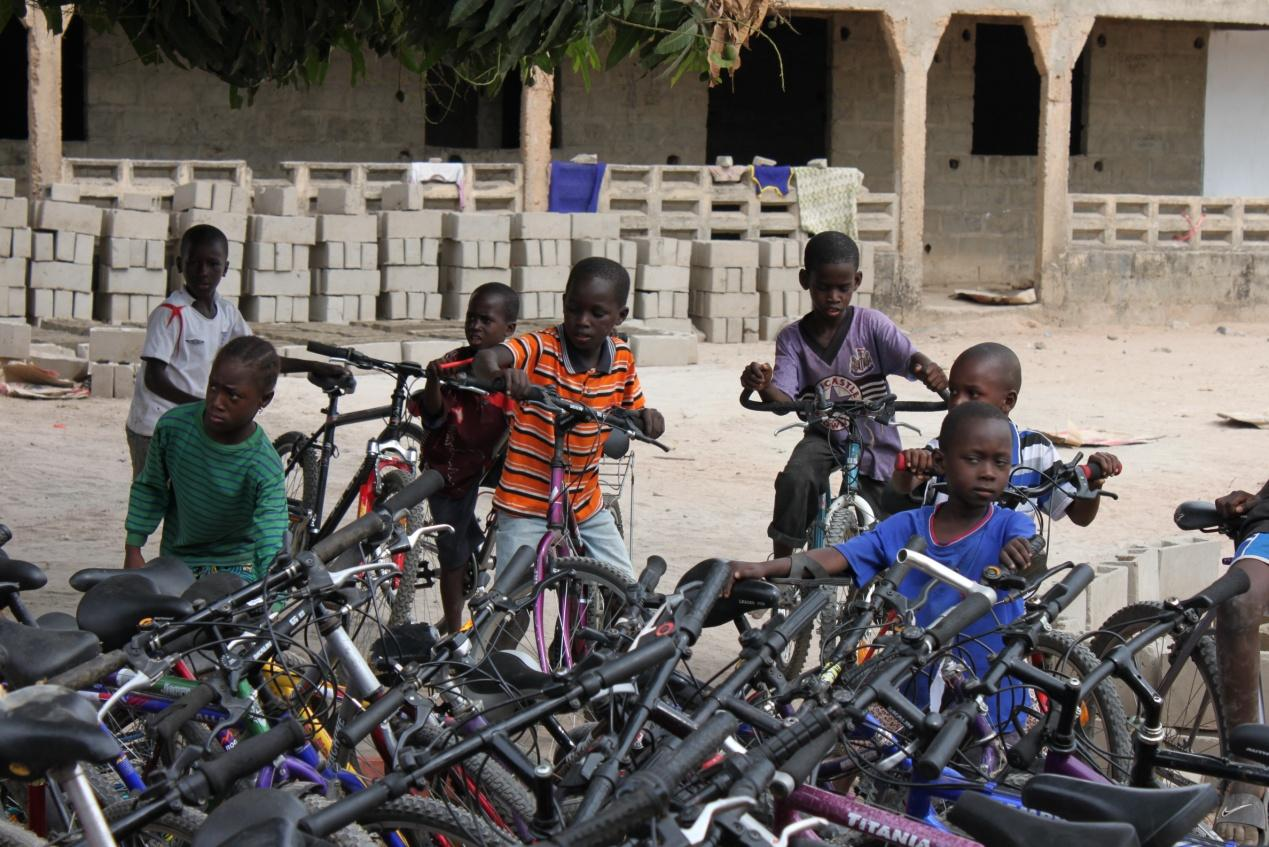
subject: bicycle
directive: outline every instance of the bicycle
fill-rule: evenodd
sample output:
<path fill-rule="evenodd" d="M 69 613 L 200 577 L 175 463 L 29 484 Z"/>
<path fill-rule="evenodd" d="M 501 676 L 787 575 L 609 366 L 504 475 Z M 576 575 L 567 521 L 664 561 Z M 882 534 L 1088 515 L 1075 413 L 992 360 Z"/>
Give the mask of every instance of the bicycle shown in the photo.
<path fill-rule="evenodd" d="M 859 421 L 866 418 L 885 425 L 895 425 L 893 419 L 895 412 L 922 412 L 945 411 L 947 407 L 944 401 L 900 401 L 891 393 L 869 401 L 853 397 L 833 397 L 818 387 L 815 393 L 792 403 L 782 403 L 751 400 L 754 391 L 747 389 L 740 395 L 740 403 L 745 409 L 782 414 L 796 412 L 802 421 L 776 429 L 776 434 L 792 429 L 818 426 L 830 442 L 835 432 L 847 431 L 846 442 L 832 449 L 842 476 L 839 487 L 834 494 L 830 477 L 825 479 L 819 498 L 819 508 L 809 530 L 807 550 L 839 544 L 874 525 L 876 521 L 876 509 L 860 491 L 859 466 L 864 444 Z M 831 652 L 833 646 L 830 635 L 837 627 L 844 610 L 850 602 L 853 590 L 848 584 L 835 587 L 820 622 L 821 656 Z M 813 633 L 807 631 L 782 658 L 782 669 L 787 676 L 794 677 L 802 670 L 808 656 Z M 782 605 L 786 608 L 797 600 L 791 593 Z"/>

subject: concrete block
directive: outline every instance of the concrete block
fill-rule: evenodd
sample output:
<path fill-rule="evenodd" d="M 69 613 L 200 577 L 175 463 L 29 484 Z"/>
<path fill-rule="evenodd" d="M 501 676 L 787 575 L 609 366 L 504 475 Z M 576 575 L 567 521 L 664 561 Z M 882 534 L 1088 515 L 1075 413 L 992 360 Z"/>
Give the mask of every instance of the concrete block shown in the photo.
<path fill-rule="evenodd" d="M 734 286 L 729 285 L 729 268 L 710 268 L 694 266 L 689 269 L 689 289 L 693 291 L 703 291 L 719 293 L 724 293 L 730 290 L 739 291 L 739 268 L 734 269 Z"/>
<path fill-rule="evenodd" d="M 686 317 L 678 318 L 646 318 L 641 321 L 646 329 L 672 333 L 687 333 L 697 338 L 696 330 L 690 319 Z"/>
<path fill-rule="evenodd" d="M 293 265 L 294 245 L 288 244 L 274 244 L 274 260 L 273 264 L 274 270 L 281 271 L 289 271 L 294 269 Z"/>
<path fill-rule="evenodd" d="M 93 258 L 96 238 L 93 236 L 81 233 L 76 235 L 75 244 L 74 261 L 79 264 L 91 265 Z"/>
<path fill-rule="evenodd" d="M 461 346 L 461 342 L 455 339 L 444 339 L 425 338 L 421 339 L 413 339 L 402 342 L 402 354 L 403 360 L 425 364 L 443 356 L 457 347 Z"/>
<path fill-rule="evenodd" d="M 0 260 L 0 288 L 25 288 L 27 279 L 27 260 L 20 257 L 7 257 Z"/>
<path fill-rule="evenodd" d="M 28 228 L 20 228 L 12 230 L 12 243 L 11 252 L 13 257 L 18 258 L 31 258 L 32 254 L 33 231 Z"/>
<path fill-rule="evenodd" d="M 439 293 L 440 269 L 434 266 L 388 266 L 380 269 L 380 291 L 399 291 L 415 293 Z"/>
<path fill-rule="evenodd" d="M 759 316 L 759 339 L 763 341 L 774 341 L 781 330 L 790 323 L 791 319 L 789 317 L 779 316 L 775 317 L 767 316 Z"/>
<path fill-rule="evenodd" d="M 387 211 L 379 213 L 379 235 L 383 238 L 426 238 L 441 239 L 443 231 L 444 212 L 432 210 L 422 211 Z"/>
<path fill-rule="evenodd" d="M 102 230 L 103 235 L 123 238 L 167 240 L 170 220 L 167 214 L 156 212 L 146 212 L 121 209 L 104 210 Z"/>
<path fill-rule="evenodd" d="M 28 200 L 24 197 L 11 197 L 0 199 L 0 226 L 12 228 L 28 227 L 29 217 Z"/>
<path fill-rule="evenodd" d="M 420 260 L 423 265 L 439 265 L 440 261 L 440 251 L 441 239 L 437 238 L 424 238 L 420 240 L 421 254 Z M 407 258 L 409 254 L 407 247 Z"/>
<path fill-rule="evenodd" d="M 755 295 L 738 293 L 711 293 L 698 291 L 691 294 L 689 305 L 689 314 L 693 317 L 758 318 L 759 302 Z"/>
<path fill-rule="evenodd" d="M 761 292 L 780 291 L 795 291 L 801 288 L 799 279 L 800 269 L 787 267 L 759 267 L 756 271 L 755 282 L 757 291 Z"/>
<path fill-rule="evenodd" d="M 341 186 L 319 188 L 316 207 L 319 215 L 359 215 L 363 213 L 365 207 L 364 198 L 360 190 Z"/>
<path fill-rule="evenodd" d="M 253 209 L 256 214 L 276 216 L 294 216 L 298 214 L 298 198 L 296 190 L 293 186 L 258 186 L 255 190 Z"/>
<path fill-rule="evenodd" d="M 122 269 L 102 267 L 98 275 L 98 291 L 110 294 L 139 294 L 161 296 L 167 294 L 167 279 L 164 271 L 133 267 Z"/>
<path fill-rule="evenodd" d="M 253 323 L 276 323 L 276 298 L 269 296 L 245 296 L 241 301 L 240 310 L 246 320 Z"/>
<path fill-rule="evenodd" d="M 128 192 L 117 197 L 117 204 L 119 208 L 129 210 L 147 212 L 157 211 L 159 204 L 157 196 L 151 194 Z"/>
<path fill-rule="evenodd" d="M 698 332 L 702 333 L 706 342 L 711 343 L 740 343 L 743 336 L 743 319 L 737 318 L 716 318 L 693 317 L 692 322 Z"/>
<path fill-rule="evenodd" d="M 510 246 L 511 256 L 510 261 L 512 267 L 522 267 L 529 266 L 535 267 L 543 265 L 542 258 L 541 242 L 537 240 L 513 240 Z"/>
<path fill-rule="evenodd" d="M 672 266 L 652 266 L 640 264 L 637 269 L 634 281 L 634 286 L 637 290 L 652 291 L 687 291 L 689 288 L 691 271 L 688 267 Z"/>
<path fill-rule="evenodd" d="M 510 246 L 508 242 L 486 241 L 479 241 L 478 246 L 479 262 L 478 267 L 505 269 L 510 268 Z"/>
<path fill-rule="evenodd" d="M 76 203 L 80 202 L 81 196 L 80 188 L 74 184 L 66 183 L 54 183 L 46 186 L 45 195 L 48 199 L 60 202 L 72 203 Z"/>
<path fill-rule="evenodd" d="M 316 220 L 317 241 L 368 242 L 377 241 L 377 219 L 372 215 L 346 214 L 324 214 L 318 216 Z"/>
<path fill-rule="evenodd" d="M 447 319 L 461 319 L 465 317 L 471 294 L 455 291 L 444 291 L 442 295 L 441 317 Z M 524 314 L 522 309 L 521 319 L 530 318 Z"/>
<path fill-rule="evenodd" d="M 32 289 L 43 289 L 90 292 L 92 288 L 92 265 L 52 261 L 54 262 L 31 262 L 29 270 L 29 284 Z"/>
<path fill-rule="evenodd" d="M 406 239 L 401 238 L 384 239 L 379 242 L 380 264 L 385 266 L 406 264 L 405 259 L 405 249 Z M 420 240 L 411 238 L 409 242 L 418 245 Z"/>
<path fill-rule="evenodd" d="M 131 399 L 134 393 L 136 369 L 132 364 L 116 364 L 113 369 L 113 396 L 117 399 Z"/>
<path fill-rule="evenodd" d="M 310 292 L 312 284 L 309 271 L 294 270 L 288 271 L 251 271 L 242 279 L 242 293 L 257 296 L 288 296 L 292 297 L 307 296 Z"/>
<path fill-rule="evenodd" d="M 407 292 L 408 311 L 416 320 L 441 320 L 443 301 L 442 295 L 438 292 L 423 293 Z"/>
<path fill-rule="evenodd" d="M 754 267 L 758 265 L 759 251 L 757 243 L 748 241 L 711 241 L 692 241 L 692 254 L 691 262 L 692 266 L 713 268 L 726 267 L 731 268 Z"/>
<path fill-rule="evenodd" d="M 72 317 L 76 320 L 88 321 L 92 319 L 92 309 L 93 295 L 86 292 L 74 292 L 72 296 Z"/>
<path fill-rule="evenodd" d="M 241 293 L 241 283 L 242 271 L 235 269 L 228 270 L 218 286 L 217 291 L 223 297 L 230 299 L 238 297 Z"/>
<path fill-rule="evenodd" d="M 365 242 L 360 245 L 361 255 L 361 268 L 365 270 L 377 270 L 378 266 L 377 255 L 377 244 L 373 239 Z"/>
<path fill-rule="evenodd" d="M 639 319 L 661 317 L 660 301 L 658 292 L 634 291 L 633 316 Z"/>
<path fill-rule="evenodd" d="M 1106 563 L 1094 565 L 1095 578 L 1086 590 L 1087 600 L 1087 619 L 1089 628 L 1098 626 L 1117 611 L 1128 604 L 1129 588 L 1129 570 L 1119 563 Z"/>
<path fill-rule="evenodd" d="M 759 331 L 758 318 L 744 318 L 742 321 L 742 342 L 749 343 L 758 341 L 758 333 Z"/>
<path fill-rule="evenodd" d="M 563 261 L 560 260 L 557 246 L 560 242 L 552 239 L 542 240 L 537 242 L 538 246 L 539 264 L 543 266 L 551 266 L 566 265 L 570 263 L 571 257 L 571 242 L 563 242 L 570 245 L 567 259 Z M 513 257 L 513 265 L 515 265 L 514 255 Z"/>
<path fill-rule="evenodd" d="M 798 240 L 790 239 L 785 242 L 786 254 L 785 263 L 786 267 L 792 267 L 801 268 L 803 264 L 802 259 L 803 246 Z"/>
<path fill-rule="evenodd" d="M 145 246 L 145 259 L 144 266 L 150 269 L 162 270 L 166 268 L 166 244 L 164 240 L 155 239 L 144 242 Z"/>
<path fill-rule="evenodd" d="M 311 265 L 311 251 L 314 249 L 306 245 L 292 245 L 292 270 L 301 271 L 309 270 Z"/>
<path fill-rule="evenodd" d="M 1157 600 L 1164 596 L 1160 583 L 1160 569 L 1157 548 L 1137 545 L 1128 548 L 1126 552 L 1116 557 L 1127 568 L 1129 577 L 1128 602 L 1132 603 Z"/>
<path fill-rule="evenodd" d="M 679 249 L 680 241 L 676 239 L 664 238 L 644 238 L 634 240 L 638 265 L 673 266 L 681 266 L 686 267 L 690 262 L 690 254 L 687 261 L 680 261 Z"/>
<path fill-rule="evenodd" d="M 523 212 L 512 215 L 510 226 L 510 238 L 515 239 L 531 240 L 550 239 L 568 239 L 572 237 L 572 220 L 568 214 L 545 212 Z"/>
<path fill-rule="evenodd" d="M 63 262 L 74 262 L 76 253 L 76 244 L 77 234 L 72 232 L 57 232 L 55 235 L 55 246 L 54 257 L 56 261 Z"/>
<path fill-rule="evenodd" d="M 87 360 L 78 358 L 69 353 L 45 352 L 32 351 L 28 361 L 37 366 L 55 372 L 60 378 L 78 382 L 83 380 L 87 377 L 89 364 Z M 60 308 L 56 303 L 57 294 L 64 294 L 70 298 L 71 292 L 54 292 L 55 296 L 54 312 L 65 311 L 67 317 L 71 317 L 73 313 L 73 305 Z"/>
<path fill-rule="evenodd" d="M 115 371 L 113 366 L 108 364 L 102 364 L 94 362 L 89 365 L 90 395 L 103 399 L 111 399 L 114 395 L 114 381 Z"/>
<path fill-rule="evenodd" d="M 109 237 L 103 239 L 99 256 L 102 264 L 108 267 L 120 269 L 132 266 L 134 259 L 133 255 L 135 247 L 133 239 Z M 144 258 L 144 250 L 142 249 L 140 257 Z"/>
<path fill-rule="evenodd" d="M 458 267 L 442 267 L 440 273 L 440 292 L 445 293 L 456 293 L 469 294 L 482 284 L 493 281 L 505 281 L 510 272 L 493 269 Z"/>
<path fill-rule="evenodd" d="M 89 329 L 88 358 L 94 362 L 139 362 L 144 343 L 145 331 L 140 329 L 105 327 L 93 327 Z"/>
<path fill-rule="evenodd" d="M 311 265 L 315 268 L 343 268 L 345 264 L 344 243 L 337 241 L 333 242 L 326 242 L 319 244 L 312 249 L 311 258 Z"/>
<path fill-rule="evenodd" d="M 786 266 L 786 239 L 761 239 L 757 242 L 759 263 L 760 267 L 773 268 L 782 268 Z"/>
<path fill-rule="evenodd" d="M 521 294 L 520 300 L 519 321 L 532 320 L 536 320 L 540 317 L 538 309 L 538 294 Z"/>
<path fill-rule="evenodd" d="M 403 320 L 412 318 L 408 310 L 408 300 L 407 293 L 403 291 L 385 291 L 378 295 L 376 317 L 381 320 Z"/>
<path fill-rule="evenodd" d="M 245 213 L 219 212 L 207 209 L 187 209 L 173 215 L 172 238 L 178 238 L 192 226 L 203 224 L 213 226 L 222 231 L 230 242 L 232 251 L 234 242 L 243 242 L 247 241 L 248 217 Z M 288 218 L 283 220 L 294 220 Z"/>
<path fill-rule="evenodd" d="M 251 215 L 250 220 L 251 241 L 274 243 L 284 243 L 314 245 L 317 240 L 317 227 L 318 219 L 305 217 L 291 217 L 264 215 Z"/>
<path fill-rule="evenodd" d="M 567 269 L 551 267 L 519 267 L 510 269 L 510 286 L 518 292 L 562 292 L 567 279 Z"/>
<path fill-rule="evenodd" d="M 639 368 L 654 366 L 682 366 L 696 364 L 698 360 L 697 338 L 695 332 L 678 334 L 644 333 L 631 333 L 629 341 Z"/>
<path fill-rule="evenodd" d="M 14 228 L 0 227 L 0 258 L 8 258 L 12 256 L 13 238 Z"/>
<path fill-rule="evenodd" d="M 446 239 L 441 242 L 441 264 L 447 267 L 480 268 L 480 260 L 479 241 L 461 241 Z"/>
<path fill-rule="evenodd" d="M 276 252 L 275 245 L 264 243 L 257 243 L 253 242 L 245 245 L 245 261 L 247 269 L 254 271 L 273 271 L 276 259 Z"/>
<path fill-rule="evenodd" d="M 55 236 L 53 232 L 35 231 L 32 235 L 32 260 L 40 262 L 50 262 L 55 260 L 56 254 Z"/>
<path fill-rule="evenodd" d="M 26 316 L 27 310 L 27 297 L 29 289 L 22 287 L 10 287 L 8 291 L 7 301 L 4 299 L 0 299 L 0 308 L 3 308 L 7 316 L 17 317 L 21 318 Z"/>
<path fill-rule="evenodd" d="M 510 241 L 510 215 L 493 213 L 470 213 L 444 212 L 443 217 L 442 232 L 443 238 L 465 241 Z"/>
<path fill-rule="evenodd" d="M 377 270 L 351 270 L 317 269 L 312 272 L 314 294 L 329 295 L 361 295 L 366 294 L 377 295 L 380 289 L 380 276 Z"/>
<path fill-rule="evenodd" d="M 16 180 L 13 178 L 0 178 L 0 198 L 13 198 L 16 194 Z"/>
<path fill-rule="evenodd" d="M 31 336 L 31 327 L 25 323 L 9 322 L 0 322 L 0 359 L 24 359 L 30 354 Z"/>
<path fill-rule="evenodd" d="M 621 241 L 614 239 L 576 239 L 571 242 L 571 259 L 575 262 L 588 258 L 596 257 L 607 258 L 620 263 L 621 259 Z"/>
<path fill-rule="evenodd" d="M 53 291 L 46 289 L 28 289 L 27 315 L 32 318 L 53 317 Z"/>
<path fill-rule="evenodd" d="M 199 209 L 210 210 L 214 209 L 213 196 L 214 190 L 213 183 L 206 181 L 195 181 L 176 186 L 173 196 L 172 207 L 174 211 L 183 211 L 193 209 Z M 225 209 L 219 211 L 229 211 Z"/>
<path fill-rule="evenodd" d="M 635 268 L 637 267 L 637 247 L 633 241 L 619 241 L 620 255 L 620 263 L 631 272 L 632 276 Z"/>
<path fill-rule="evenodd" d="M 1161 597 L 1187 599 L 1208 586 L 1221 575 L 1225 546 L 1222 541 L 1183 535 L 1165 541 L 1157 547 L 1159 567 L 1159 585 Z"/>
<path fill-rule="evenodd" d="M 608 213 L 579 213 L 570 215 L 571 221 L 571 238 L 575 240 L 584 239 L 596 240 L 601 239 L 620 239 L 621 215 Z"/>
<path fill-rule="evenodd" d="M 397 183 L 385 187 L 381 194 L 381 209 L 386 210 L 421 210 L 423 206 L 423 194 L 421 185 L 417 183 Z"/>

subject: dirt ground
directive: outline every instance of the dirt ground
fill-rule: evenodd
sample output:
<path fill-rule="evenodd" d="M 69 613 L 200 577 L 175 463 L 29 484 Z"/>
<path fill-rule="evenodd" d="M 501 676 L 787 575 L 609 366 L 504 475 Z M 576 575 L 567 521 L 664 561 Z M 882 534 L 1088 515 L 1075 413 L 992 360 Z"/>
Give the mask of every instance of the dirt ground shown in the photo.
<path fill-rule="evenodd" d="M 1110 487 L 1121 499 L 1104 503 L 1098 520 L 1086 530 L 1061 522 L 1054 532 L 1054 556 L 1096 561 L 1133 542 L 1152 542 L 1178 533 L 1170 522 L 1173 508 L 1181 500 L 1215 497 L 1237 487 L 1255 490 L 1269 474 L 1265 448 L 1269 433 L 1221 424 L 1216 412 L 1269 412 L 1266 346 L 1269 324 L 1074 329 L 1044 325 L 1026 313 L 978 313 L 950 314 L 906 327 L 920 348 L 946 367 L 960 350 L 981 340 L 997 340 L 1017 350 L 1024 364 L 1024 384 L 1015 418 L 1025 426 L 1040 429 L 1095 428 L 1160 439 L 1147 444 L 1117 448 L 1126 470 Z M 798 434 L 772 435 L 787 419 L 745 411 L 737 404 L 739 371 L 752 359 L 770 360 L 772 344 L 702 345 L 700 365 L 642 369 L 646 395 L 666 415 L 669 455 L 641 446 L 636 460 L 634 538 L 637 560 L 656 552 L 669 561 L 671 578 L 705 557 L 766 557 L 773 482 Z M 12 557 L 33 560 L 49 569 L 49 587 L 28 597 L 34 610 L 73 609 L 75 595 L 65 586 L 68 574 L 85 566 L 120 566 L 130 473 L 124 435 L 127 400 L 35 401 L 0 398 L 0 518 L 16 535 L 6 549 Z M 270 435 L 317 426 L 322 396 L 302 378 L 286 378 L 260 421 Z M 374 427 L 367 424 L 344 437 L 334 483 L 342 488 Z M 387 377 L 365 376 L 345 408 L 362 408 L 387 402 Z M 938 431 L 937 415 L 908 416 L 924 435 L 904 432 L 904 443 L 916 446 Z M 918 385 L 891 381 L 902 398 L 925 399 L 931 396 Z"/>

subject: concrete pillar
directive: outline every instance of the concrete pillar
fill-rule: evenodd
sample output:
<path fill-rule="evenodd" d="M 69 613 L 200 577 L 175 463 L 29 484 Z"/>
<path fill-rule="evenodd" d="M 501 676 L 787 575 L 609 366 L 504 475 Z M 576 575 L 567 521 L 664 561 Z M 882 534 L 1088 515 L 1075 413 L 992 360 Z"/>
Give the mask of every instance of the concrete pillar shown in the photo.
<path fill-rule="evenodd" d="M 534 66 L 523 87 L 521 110 L 521 151 L 524 170 L 524 211 L 546 211 L 548 206 L 549 172 L 551 157 L 551 113 L 555 81 L 553 75 Z"/>
<path fill-rule="evenodd" d="M 1065 293 L 1061 281 L 1061 259 L 1068 245 L 1070 212 L 1069 183 L 1072 92 L 1071 74 L 1094 23 L 1093 16 L 1064 16 L 1050 19 L 1025 18 L 1024 24 L 1041 79 L 1041 103 L 1038 145 L 1037 230 L 1035 277 L 1037 297 L 1050 306 L 1061 306 Z"/>
<path fill-rule="evenodd" d="M 898 196 L 897 227 L 898 269 L 894 289 L 887 292 L 877 291 L 877 300 L 887 308 L 903 312 L 917 307 L 920 301 L 924 261 L 924 219 L 928 72 L 949 17 L 919 17 L 919 13 L 895 11 L 883 14 L 883 29 L 896 74 L 895 101 L 895 144 L 896 192 Z"/>
<path fill-rule="evenodd" d="M 28 77 L 28 151 L 29 189 L 32 197 L 40 196 L 47 185 L 61 180 L 62 162 L 62 86 L 61 35 L 52 31 L 42 10 L 31 4 L 22 20 L 27 29 Z M 71 10 L 63 10 L 62 32 L 71 20 Z"/>

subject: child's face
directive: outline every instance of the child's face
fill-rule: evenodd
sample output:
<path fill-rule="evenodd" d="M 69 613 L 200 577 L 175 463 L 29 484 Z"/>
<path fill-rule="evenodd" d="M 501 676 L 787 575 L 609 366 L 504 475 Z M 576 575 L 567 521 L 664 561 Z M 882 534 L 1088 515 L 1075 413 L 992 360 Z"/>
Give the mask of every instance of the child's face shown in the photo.
<path fill-rule="evenodd" d="M 244 434 L 250 434 L 250 425 L 261 409 L 268 405 L 273 396 L 273 391 L 263 392 L 260 387 L 257 373 L 249 366 L 235 359 L 217 359 L 210 374 L 205 401 L 204 427 L 214 440 L 233 443 Z"/>
<path fill-rule="evenodd" d="M 947 481 L 949 498 L 971 507 L 984 507 L 998 499 L 1007 485 L 1012 467 L 1012 438 L 1008 424 L 1001 420 L 980 420 L 968 422 L 964 425 L 951 445 L 941 445 L 938 457 L 941 461 L 941 470 Z"/>
<path fill-rule="evenodd" d="M 861 281 L 863 275 L 853 265 L 839 263 L 821 265 L 813 270 L 804 268 L 800 273 L 800 282 L 803 288 L 810 293 L 813 312 L 823 317 L 836 320 L 841 318 L 850 304 L 853 294 Z"/>
<path fill-rule="evenodd" d="M 194 299 L 210 299 L 228 269 L 228 258 L 223 244 L 214 239 L 200 243 L 195 243 L 182 253 L 178 260 L 178 270 L 182 272 L 187 287 Z"/>
<path fill-rule="evenodd" d="M 613 331 L 627 316 L 628 310 L 624 305 L 617 302 L 615 286 L 605 280 L 592 278 L 578 283 L 566 292 L 564 299 L 564 332 L 569 341 L 582 352 L 593 352 L 599 350 Z"/>
<path fill-rule="evenodd" d="M 498 345 L 514 332 L 515 322 L 509 322 L 505 315 L 505 304 L 501 296 L 481 295 L 471 300 L 468 307 L 465 324 L 465 333 L 468 344 L 480 350 Z"/>
<path fill-rule="evenodd" d="M 953 364 L 948 378 L 950 397 L 948 403 L 949 409 L 967 402 L 978 401 L 994 405 L 1008 416 L 1016 404 L 1018 392 L 1012 387 L 1011 382 L 998 363 L 985 359 L 958 359 Z"/>

